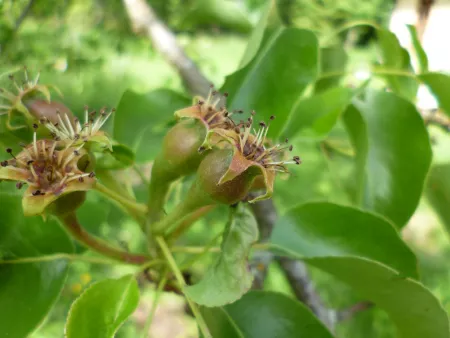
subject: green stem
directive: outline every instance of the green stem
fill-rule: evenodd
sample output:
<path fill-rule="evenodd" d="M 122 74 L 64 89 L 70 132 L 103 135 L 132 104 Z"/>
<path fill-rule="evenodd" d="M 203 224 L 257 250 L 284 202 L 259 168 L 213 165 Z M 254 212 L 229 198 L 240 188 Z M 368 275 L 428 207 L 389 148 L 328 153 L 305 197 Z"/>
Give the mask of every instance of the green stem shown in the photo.
<path fill-rule="evenodd" d="M 172 252 L 176 252 L 190 254 L 201 254 L 204 252 L 205 248 L 204 246 L 175 246 L 171 248 Z M 254 250 L 263 251 L 270 250 L 273 246 L 269 243 L 257 243 L 252 246 L 253 251 Z M 209 249 L 208 247 L 208 252 L 220 252 L 222 248 L 218 247 L 210 247 Z"/>
<path fill-rule="evenodd" d="M 33 257 L 26 257 L 14 259 L 4 260 L 0 260 L 0 265 L 21 264 L 37 263 L 42 262 L 47 262 L 56 260 L 60 260 L 79 261 L 96 264 L 114 265 L 121 264 L 132 264 L 128 262 L 119 262 L 115 260 L 105 259 L 80 255 L 59 253 L 59 254 L 48 255 Z"/>
<path fill-rule="evenodd" d="M 156 237 L 156 241 L 160 247 L 163 254 L 167 261 L 169 266 L 171 269 L 182 289 L 186 286 L 184 279 L 181 272 L 178 267 L 165 241 L 161 236 Z M 196 319 L 201 332 L 205 338 L 212 338 L 212 336 L 206 324 L 206 323 L 197 306 L 189 297 L 185 295 L 187 301 Z"/>
<path fill-rule="evenodd" d="M 135 219 L 139 221 L 143 221 L 147 212 L 147 209 L 145 205 L 139 204 L 129 198 L 127 198 L 114 191 L 110 189 L 98 182 L 97 182 L 94 189 L 103 194 L 120 205 L 121 206 L 132 215 Z"/>
<path fill-rule="evenodd" d="M 172 212 L 160 221 L 152 225 L 151 229 L 151 233 L 155 234 L 170 233 L 176 230 L 179 226 L 184 224 L 189 218 L 191 213 L 201 208 L 209 205 L 213 205 L 214 203 L 210 201 L 195 183 L 188 192 L 186 197 L 183 201 L 173 208 Z"/>
<path fill-rule="evenodd" d="M 112 247 L 107 243 L 93 236 L 83 229 L 79 223 L 75 214 L 71 213 L 63 217 L 59 217 L 65 228 L 71 235 L 74 238 L 91 250 L 110 258 L 122 262 L 137 265 L 141 265 L 147 263 L 150 259 L 150 257 L 139 254 L 134 254 Z"/>
<path fill-rule="evenodd" d="M 142 338 L 147 338 L 149 335 L 149 330 L 151 326 L 157 307 L 159 300 L 160 297 L 165 286 L 167 282 L 167 278 L 168 276 L 167 271 L 165 271 L 162 278 L 158 284 L 158 286 L 155 292 L 154 298 L 152 303 L 151 310 L 147 319 L 144 326 Z"/>

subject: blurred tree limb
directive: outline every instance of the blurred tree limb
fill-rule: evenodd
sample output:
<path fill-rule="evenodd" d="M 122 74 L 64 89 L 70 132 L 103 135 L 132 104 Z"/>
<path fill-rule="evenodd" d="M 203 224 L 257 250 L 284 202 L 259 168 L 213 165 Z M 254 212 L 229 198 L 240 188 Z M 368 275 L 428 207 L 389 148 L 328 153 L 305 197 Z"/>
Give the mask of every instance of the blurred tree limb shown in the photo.
<path fill-rule="evenodd" d="M 152 8 L 143 0 L 123 0 L 134 31 L 138 33 L 145 33 L 152 42 L 156 50 L 163 55 L 178 72 L 189 92 L 194 95 L 198 94 L 206 96 L 210 88 L 210 82 L 200 71 L 193 61 L 189 58 L 178 44 L 175 36 L 163 22 L 159 20 Z M 332 331 L 338 321 L 350 318 L 357 312 L 364 310 L 370 307 L 367 302 L 358 303 L 347 309 L 340 311 L 330 309 L 324 305 L 316 291 L 305 264 L 302 262 L 287 258 L 275 257 L 270 251 L 258 251 L 253 255 L 251 264 L 255 275 L 253 289 L 262 289 L 269 265 L 275 258 L 280 264 L 298 299 L 307 305 L 326 326 Z M 268 242 L 278 217 L 274 202 L 270 199 L 250 205 L 258 223 L 260 232 L 260 242 Z"/>
<path fill-rule="evenodd" d="M 210 87 L 210 83 L 200 71 L 193 61 L 186 55 L 184 51 L 177 42 L 175 36 L 163 22 L 158 18 L 153 10 L 145 0 L 123 0 L 127 12 L 133 28 L 136 33 L 145 33 L 151 41 L 155 49 L 168 60 L 173 67 L 177 70 L 184 84 L 190 93 L 194 95 L 207 95 Z"/>

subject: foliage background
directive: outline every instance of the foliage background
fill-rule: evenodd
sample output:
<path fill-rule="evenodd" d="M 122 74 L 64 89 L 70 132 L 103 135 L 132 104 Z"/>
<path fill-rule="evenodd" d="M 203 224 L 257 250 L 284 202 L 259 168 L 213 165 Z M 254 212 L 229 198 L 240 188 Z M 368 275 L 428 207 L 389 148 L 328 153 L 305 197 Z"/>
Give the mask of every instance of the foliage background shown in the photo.
<path fill-rule="evenodd" d="M 162 88 L 184 91 L 178 75 L 154 49 L 145 37 L 137 36 L 132 30 L 122 3 L 118 1 L 92 0 L 37 0 L 17 30 L 16 24 L 28 2 L 24 0 L 0 0 L 0 73 L 26 64 L 29 69 L 42 69 L 42 83 L 54 83 L 64 94 L 64 101 L 75 112 L 81 112 L 84 105 L 116 107 L 127 88 L 143 94 L 155 89 Z M 250 32 L 263 10 L 265 0 L 251 0 L 231 1 L 233 6 L 224 6 L 223 1 L 181 0 L 154 0 L 149 2 L 161 17 L 177 35 L 178 40 L 204 73 L 218 86 L 238 67 Z M 280 15 L 285 24 L 314 31 L 323 47 L 347 46 L 349 74 L 358 68 L 363 69 L 377 60 L 375 49 L 378 42 L 373 28 L 360 27 L 335 34 L 337 28 L 357 20 L 369 20 L 386 28 L 393 2 L 386 0 L 363 1 L 353 0 L 279 0 Z M 317 139 L 305 137 L 297 143 L 305 164 L 289 179 L 290 184 L 281 182 L 277 188 L 277 204 L 282 212 L 301 202 L 316 200 L 343 201 L 347 199 L 342 178 L 351 169 L 345 155 L 349 143 L 341 125 L 332 130 L 326 142 L 317 142 Z M 450 252 L 447 233 L 427 200 L 423 199 L 416 213 L 401 233 L 419 258 L 423 282 L 439 298 L 446 310 L 450 311 Z M 60 338 L 69 306 L 87 285 L 106 276 L 120 276 L 127 272 L 125 267 L 100 267 L 77 263 L 71 265 L 67 286 L 49 318 L 32 337 Z M 132 250 L 143 245 L 138 227 L 100 196 L 92 194 L 88 202 L 100 211 L 94 215 L 86 205 L 82 219 L 89 229 L 117 243 L 127 243 Z M 196 336 L 196 327 L 192 319 L 184 313 L 181 298 L 169 294 L 164 296 L 152 333 L 155 337 Z M 341 337 L 393 337 L 394 330 L 387 316 L 379 309 L 370 309 L 339 325 L 337 334 Z M 322 298 L 335 307 L 346 307 L 358 300 L 348 287 L 315 268 L 310 268 Z M 133 317 L 119 330 L 118 337 L 134 337 L 142 331 L 143 320 L 151 302 L 153 291 L 147 288 L 141 305 Z M 200 244 L 219 230 L 223 224 L 212 215 L 195 226 L 188 240 L 190 244 Z M 439 128 L 430 127 L 435 155 L 435 162 L 445 163 L 448 159 L 448 135 Z M 292 296 L 292 290 L 275 262 L 270 268 L 266 289 L 281 291 Z M 157 110 L 147 112 L 156 123 L 166 123 Z M 133 178 L 135 190 L 139 197 L 139 179 L 131 169 L 126 175 Z M 172 197 L 175 201 L 180 192 L 175 190 Z M 227 9 L 218 11 L 214 6 Z"/>

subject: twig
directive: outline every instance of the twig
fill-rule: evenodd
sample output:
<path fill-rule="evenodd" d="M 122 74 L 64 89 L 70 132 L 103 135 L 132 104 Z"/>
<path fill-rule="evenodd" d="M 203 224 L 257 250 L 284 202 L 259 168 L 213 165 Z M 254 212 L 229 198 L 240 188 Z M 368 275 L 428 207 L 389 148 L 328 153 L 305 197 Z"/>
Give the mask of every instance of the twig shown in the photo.
<path fill-rule="evenodd" d="M 354 317 L 357 313 L 370 309 L 374 307 L 374 303 L 373 303 L 369 301 L 363 301 L 353 305 L 346 309 L 340 310 L 338 313 L 337 319 L 340 323 L 340 321 L 345 321 Z"/>
<path fill-rule="evenodd" d="M 153 10 L 145 0 L 123 0 L 127 12 L 135 32 L 138 33 L 142 32 L 146 34 L 152 42 L 155 49 L 165 57 L 178 72 L 186 87 L 191 94 L 206 96 L 209 90 L 210 83 L 206 78 L 199 70 L 193 61 L 189 58 L 178 44 L 175 36 L 170 30 L 156 15 Z"/>
<path fill-rule="evenodd" d="M 258 224 L 260 236 L 259 242 L 264 243 L 268 242 L 272 233 L 273 228 L 278 216 L 273 202 L 270 198 L 269 200 L 264 200 L 251 205 L 252 210 Z M 254 276 L 253 289 L 262 289 L 264 285 L 264 281 L 267 273 L 267 269 L 273 258 L 273 254 L 269 251 L 256 251 L 252 257 L 251 264 L 250 263 Z"/>
<path fill-rule="evenodd" d="M 338 319 L 338 313 L 334 310 L 327 308 L 322 302 L 316 291 L 307 269 L 305 263 L 284 257 L 275 257 L 284 271 L 289 282 L 297 298 L 310 308 L 313 312 L 332 332 Z"/>
<path fill-rule="evenodd" d="M 15 26 L 15 31 L 19 31 L 18 30 L 26 17 L 35 1 L 36 0 L 29 0 L 27 4 L 23 10 L 21 14 L 17 20 Z"/>

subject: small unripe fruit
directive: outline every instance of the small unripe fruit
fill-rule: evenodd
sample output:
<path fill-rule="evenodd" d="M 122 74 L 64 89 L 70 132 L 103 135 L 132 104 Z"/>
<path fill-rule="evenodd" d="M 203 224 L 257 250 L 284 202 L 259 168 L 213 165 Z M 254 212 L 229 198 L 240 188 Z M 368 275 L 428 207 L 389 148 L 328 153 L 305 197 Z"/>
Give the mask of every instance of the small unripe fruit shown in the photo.
<path fill-rule="evenodd" d="M 74 126 L 74 117 L 72 113 L 69 108 L 62 103 L 57 101 L 53 101 L 49 102 L 45 100 L 39 99 L 31 100 L 24 103 L 28 109 L 31 115 L 37 119 L 35 120 L 40 120 L 41 118 L 48 119 L 51 123 L 55 124 L 59 122 L 57 112 L 63 115 L 67 115 Z"/>
<path fill-rule="evenodd" d="M 229 168 L 233 155 L 233 151 L 230 149 L 218 149 L 210 152 L 204 159 L 200 165 L 197 172 L 197 182 L 199 186 L 204 193 L 208 194 L 211 199 L 217 203 L 229 204 L 233 204 L 243 200 L 248 193 L 258 172 L 252 168 L 249 169 L 233 179 L 224 183 L 220 184 L 219 183 L 221 179 L 225 174 Z"/>
<path fill-rule="evenodd" d="M 86 191 L 76 191 L 71 193 L 70 193 L 59 198 L 49 205 L 47 209 L 49 213 L 59 217 L 63 217 L 73 213 L 83 204 L 86 198 Z"/>
<path fill-rule="evenodd" d="M 165 170 L 169 175 L 173 175 L 175 179 L 181 176 L 190 174 L 196 170 L 203 156 L 198 150 L 204 141 L 206 136 L 206 129 L 204 125 L 201 121 L 193 119 L 185 119 L 176 124 L 175 126 L 170 129 L 164 138 L 162 150 L 162 155 L 160 161 L 164 162 Z"/>

